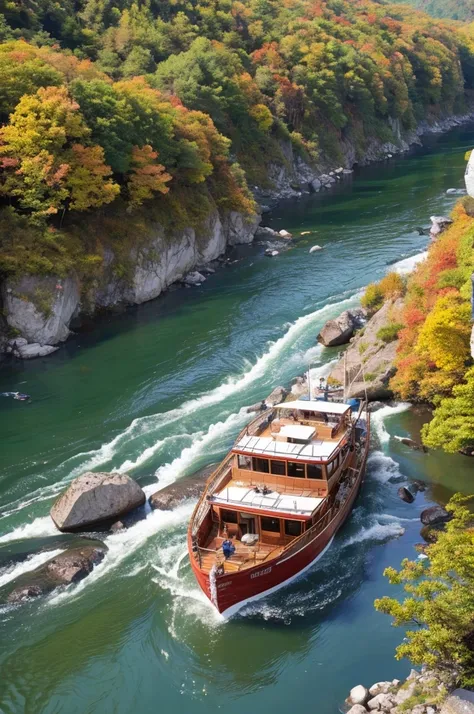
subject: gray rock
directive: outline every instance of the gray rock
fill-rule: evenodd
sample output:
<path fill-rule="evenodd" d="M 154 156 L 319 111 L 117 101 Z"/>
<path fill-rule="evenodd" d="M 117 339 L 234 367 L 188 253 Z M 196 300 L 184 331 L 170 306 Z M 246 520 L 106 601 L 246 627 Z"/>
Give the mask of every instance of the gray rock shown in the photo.
<path fill-rule="evenodd" d="M 395 705 L 395 699 L 392 695 L 384 693 L 380 693 L 371 699 L 367 702 L 367 706 L 370 711 L 390 711 Z"/>
<path fill-rule="evenodd" d="M 17 351 L 19 357 L 23 359 L 31 359 L 39 357 L 43 357 L 48 355 L 58 350 L 59 348 L 54 346 L 48 345 L 41 345 L 38 343 L 34 343 L 20 346 Z"/>
<path fill-rule="evenodd" d="M 318 245 L 315 245 L 311 247 L 309 251 L 310 254 L 316 252 L 323 249 L 322 248 L 322 247 Z"/>
<path fill-rule="evenodd" d="M 369 693 L 366 687 L 362 685 L 357 685 L 351 689 L 347 702 L 353 705 L 364 705 L 367 701 L 369 697 Z"/>
<path fill-rule="evenodd" d="M 432 224 L 430 230 L 430 237 L 434 238 L 438 237 L 441 233 L 445 231 L 448 226 L 454 222 L 451 218 L 444 216 L 431 216 L 430 219 Z"/>
<path fill-rule="evenodd" d="M 369 693 L 373 698 L 379 694 L 384 693 L 388 693 L 390 689 L 393 685 L 391 681 L 381 681 L 376 683 L 369 688 Z"/>
<path fill-rule="evenodd" d="M 364 312 L 361 308 L 360 310 L 346 310 L 336 318 L 327 321 L 321 330 L 317 337 L 318 342 L 322 343 L 326 347 L 336 346 L 348 343 L 355 330 L 362 323 Z"/>
<path fill-rule="evenodd" d="M 94 525 L 113 520 L 142 505 L 145 501 L 145 494 L 136 482 L 126 474 L 86 472 L 72 481 L 69 487 L 56 501 L 50 511 L 51 518 L 60 531 L 75 531 L 87 529 Z"/>
<path fill-rule="evenodd" d="M 205 282 L 206 278 L 202 274 L 197 271 L 194 271 L 187 274 L 184 279 L 184 284 L 192 286 L 197 286 Z"/>
<path fill-rule="evenodd" d="M 438 524 L 431 526 L 426 525 L 421 528 L 420 533 L 421 537 L 429 544 L 436 542 L 438 538 L 440 533 L 444 531 L 445 523 L 438 523 Z"/>
<path fill-rule="evenodd" d="M 92 571 L 94 566 L 101 562 L 105 556 L 107 548 L 103 543 L 99 545 L 87 546 L 72 549 L 58 555 L 35 570 L 25 574 L 12 582 L 14 586 L 7 596 L 7 602 L 17 604 L 24 602 L 29 599 L 47 594 L 57 588 L 78 582 L 88 576 Z"/>
<path fill-rule="evenodd" d="M 313 192 L 319 192 L 322 186 L 322 184 L 320 180 L 316 178 L 309 183 L 309 185 Z"/>
<path fill-rule="evenodd" d="M 417 680 L 408 678 L 405 686 L 402 686 L 394 696 L 395 703 L 398 705 L 402 704 L 408 699 L 414 695 L 417 684 Z M 416 676 L 420 675 L 416 672 Z"/>
<path fill-rule="evenodd" d="M 322 174 L 319 178 L 319 179 L 323 186 L 327 187 L 336 182 L 336 180 L 333 176 L 326 174 Z"/>
<path fill-rule="evenodd" d="M 185 500 L 198 498 L 203 490 L 206 481 L 218 465 L 212 464 L 201 469 L 193 475 L 179 480 L 152 494 L 149 498 L 150 505 L 153 509 L 160 510 L 172 510 Z"/>
<path fill-rule="evenodd" d="M 264 205 L 260 205 L 260 211 L 262 215 L 267 214 L 271 212 L 271 207 L 267 205 L 263 204 Z"/>
<path fill-rule="evenodd" d="M 441 714 L 474 714 L 474 692 L 463 689 L 455 689 L 445 701 L 441 709 Z"/>
<path fill-rule="evenodd" d="M 365 707 L 359 704 L 355 704 L 357 705 L 352 706 L 347 713 L 348 714 L 367 714 L 367 711 Z"/>
<path fill-rule="evenodd" d="M 110 530 L 112 533 L 119 532 L 123 530 L 125 530 L 126 527 L 124 523 L 120 520 L 118 520 L 110 526 Z"/>
<path fill-rule="evenodd" d="M 417 479 L 411 481 L 411 485 L 414 490 L 419 492 L 423 492 L 426 491 L 426 483 L 421 480 Z"/>
<path fill-rule="evenodd" d="M 420 519 L 423 524 L 427 526 L 431 526 L 443 523 L 445 523 L 451 519 L 452 515 L 441 506 L 440 505 L 436 505 L 423 510 L 420 516 Z"/>
<path fill-rule="evenodd" d="M 30 343 L 37 343 L 42 346 L 47 345 L 55 345 L 67 339 L 70 333 L 68 326 L 72 317 L 77 311 L 80 300 L 79 280 L 72 274 L 66 278 L 26 275 L 17 280 L 9 279 L 3 283 L 3 299 L 4 313 L 9 326 L 19 331 L 22 337 L 26 338 Z M 25 351 L 25 358 L 38 355 L 32 355 Z M 21 349 L 26 349 L 24 344 Z"/>
<path fill-rule="evenodd" d="M 269 227 L 261 226 L 259 226 L 256 230 L 255 236 L 259 238 L 267 238 L 272 237 L 274 238 L 279 237 L 279 233 L 273 229 Z"/>
<path fill-rule="evenodd" d="M 258 214 L 254 214 L 247 216 L 238 212 L 232 211 L 223 219 L 224 233 L 228 245 L 234 245 L 251 243 L 254 239 L 255 233 L 262 217 Z"/>
<path fill-rule="evenodd" d="M 410 504 L 414 502 L 415 498 L 411 492 L 405 487 L 401 486 L 398 490 L 398 494 L 399 498 L 405 502 Z"/>
<path fill-rule="evenodd" d="M 277 387 L 273 389 L 269 396 L 265 399 L 266 407 L 272 407 L 284 401 L 288 395 L 288 391 L 285 387 L 281 386 L 277 386 Z"/>
<path fill-rule="evenodd" d="M 290 239 L 292 238 L 292 234 L 289 232 L 283 229 L 279 231 L 279 235 L 282 237 L 286 239 Z"/>
<path fill-rule="evenodd" d="M 267 248 L 264 253 L 266 257 L 275 257 L 279 255 L 279 251 L 275 249 L 269 248 Z"/>

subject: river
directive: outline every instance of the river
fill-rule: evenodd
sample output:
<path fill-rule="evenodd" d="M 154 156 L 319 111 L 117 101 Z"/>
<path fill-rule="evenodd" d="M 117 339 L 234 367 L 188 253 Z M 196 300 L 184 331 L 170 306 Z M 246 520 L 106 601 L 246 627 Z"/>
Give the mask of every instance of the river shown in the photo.
<path fill-rule="evenodd" d="M 0 371 L 0 391 L 22 390 L 33 396 L 30 404 L 0 399 L 0 547 L 18 538 L 37 538 L 56 532 L 47 514 L 52 502 L 72 478 L 88 469 L 128 471 L 149 492 L 223 456 L 247 418 L 245 408 L 311 365 L 315 374 L 325 374 L 337 351 L 320 348 L 314 340 L 324 320 L 357 303 L 363 286 L 386 273 L 390 265 L 406 270 L 428 243 L 414 228 L 428 223 L 429 215 L 447 213 L 457 198 L 446 194 L 446 188 L 463 186 L 464 154 L 474 143 L 474 126 L 427 139 L 424 149 L 360 170 L 333 190 L 279 206 L 268 223 L 295 233 L 292 248 L 273 259 L 264 257 L 262 244 L 235 249 L 230 266 L 211 276 L 201 288 L 172 291 L 157 301 L 103 319 L 95 328 L 76 335 L 55 355 L 28 363 L 12 363 Z M 193 504 L 183 504 L 172 512 L 154 512 L 130 529 L 105 538 L 110 552 L 89 578 L 61 593 L 17 608 L 0 608 L 0 712 L 16 714 L 167 712 L 240 714 L 245 706 L 280 714 L 299 708 L 319 714 L 335 714 L 352 685 L 407 675 L 410 663 L 393 660 L 394 648 L 404 635 L 373 609 L 374 598 L 398 591 L 381 576 L 384 568 L 416 555 L 413 545 L 419 541 L 419 514 L 428 500 L 444 501 L 456 490 L 472 491 L 472 464 L 466 457 L 411 451 L 392 436 L 415 434 L 424 415 L 402 405 L 384 408 L 373 416 L 374 438 L 365 486 L 351 517 L 323 559 L 298 582 L 247 609 L 229 623 L 221 624 L 195 584 L 185 555 L 185 531 Z M 431 486 L 410 506 L 398 500 L 397 489 L 411 477 L 424 478 Z M 38 563 L 42 555 L 0 572 L 0 585 Z M 317 242 L 324 249 L 309 255 L 309 248 Z"/>

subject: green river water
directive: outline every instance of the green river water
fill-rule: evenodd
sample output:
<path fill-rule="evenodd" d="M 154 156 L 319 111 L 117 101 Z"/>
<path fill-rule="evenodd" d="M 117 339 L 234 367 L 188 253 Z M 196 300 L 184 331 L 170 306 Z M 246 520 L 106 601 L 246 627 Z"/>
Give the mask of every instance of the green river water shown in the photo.
<path fill-rule="evenodd" d="M 280 206 L 269 218 L 270 225 L 292 231 L 296 238 L 292 248 L 273 259 L 263 257 L 263 244 L 235 249 L 230 266 L 211 276 L 201 288 L 171 292 L 155 302 L 103 320 L 93 329 L 74 336 L 56 355 L 28 363 L 8 363 L 0 372 L 0 391 L 22 390 L 33 396 L 30 404 L 0 399 L 0 551 L 19 538 L 36 540 L 56 533 L 48 514 L 52 501 L 73 477 L 88 469 L 127 471 L 149 492 L 223 456 L 248 417 L 244 409 L 312 364 L 315 374 L 325 374 L 336 353 L 316 345 L 315 336 L 326 319 L 357 303 L 361 288 L 390 269 L 407 270 L 428 243 L 414 228 L 428 223 L 429 215 L 447 213 L 457 197 L 445 195 L 448 188 L 463 186 L 464 152 L 474 144 L 473 126 L 428 139 L 423 150 L 360 171 L 333 190 Z M 373 600 L 394 590 L 381 575 L 384 568 L 416 555 L 413 545 L 419 541 L 419 513 L 428 501 L 445 501 L 454 490 L 471 491 L 472 463 L 465 457 L 410 451 L 392 436 L 416 434 L 424 415 L 399 405 L 385 407 L 373 416 L 373 445 L 365 485 L 353 513 L 322 560 L 301 579 L 267 599 L 249 606 L 230 622 L 222 624 L 196 586 L 186 558 L 185 533 L 193 503 L 185 503 L 171 512 L 154 512 L 128 530 L 106 537 L 109 553 L 89 578 L 61 593 L 16 608 L 0 606 L 0 711 L 5 714 L 115 714 L 161 712 L 240 714 L 244 709 L 285 714 L 297 707 L 314 714 L 336 714 L 352 685 L 407 675 L 410 663 L 394 661 L 392 652 L 404 634 L 373 609 Z M 397 499 L 397 488 L 411 477 L 426 479 L 430 488 L 410 506 Z M 46 556 L 38 553 L 26 561 L 0 569 L 0 586 L 43 561 Z M 324 250 L 309 255 L 309 248 L 317 242 Z"/>

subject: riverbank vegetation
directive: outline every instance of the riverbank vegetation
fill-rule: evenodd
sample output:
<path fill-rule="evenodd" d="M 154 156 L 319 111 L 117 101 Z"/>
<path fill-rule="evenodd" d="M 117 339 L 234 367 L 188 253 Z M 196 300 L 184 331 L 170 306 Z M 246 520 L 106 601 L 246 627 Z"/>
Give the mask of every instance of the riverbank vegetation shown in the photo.
<path fill-rule="evenodd" d="M 288 147 L 308 163 L 344 162 L 344 150 L 350 143 L 359 159 L 372 140 L 393 141 L 413 130 L 421 120 L 464 111 L 474 83 L 474 52 L 468 35 L 406 7 L 370 2 L 282 0 L 219 0 L 197 3 L 122 0 L 119 4 L 93 0 L 55 4 L 40 0 L 34 3 L 6 2 L 0 20 L 0 196 L 1 206 L 0 273 L 7 276 L 26 272 L 65 273 L 80 260 L 86 268 L 102 260 L 100 248 L 68 233 L 69 217 L 89 213 L 114 211 L 117 205 L 129 214 L 150 202 L 175 225 L 197 225 L 214 207 L 248 213 L 255 209 L 248 185 L 270 185 L 271 166 L 288 164 Z"/>
<path fill-rule="evenodd" d="M 472 274 L 474 269 L 474 200 L 467 196 L 456 205 L 453 214 L 454 222 L 429 248 L 427 258 L 418 265 L 406 282 L 399 276 L 397 280 L 389 274 L 380 282 L 369 286 L 364 297 L 364 305 L 370 309 L 377 309 L 394 295 L 389 292 L 399 286 L 399 296 L 404 295 L 404 307 L 397 317 L 396 336 L 399 341 L 395 363 L 397 370 L 389 385 L 397 396 L 406 401 L 431 403 L 435 408 L 433 420 L 423 428 L 422 439 L 427 446 L 440 447 L 451 453 L 474 445 L 474 369 L 470 351 Z"/>
<path fill-rule="evenodd" d="M 428 559 L 404 560 L 400 572 L 390 567 L 384 571 L 392 584 L 402 585 L 408 596 L 403 602 L 393 598 L 385 597 L 375 601 L 376 609 L 393 617 L 395 626 L 412 626 L 395 652 L 397 659 L 408 658 L 414 665 L 425 665 L 430 669 L 452 672 L 454 681 L 469 687 L 474 686 L 474 656 L 473 639 L 474 633 L 472 615 L 474 608 L 474 573 L 472 565 L 474 548 L 474 528 L 473 515 L 467 503 L 473 498 L 456 494 L 446 506 L 452 515 L 452 520 L 446 524 L 445 531 L 440 532 L 436 542 L 426 547 Z"/>

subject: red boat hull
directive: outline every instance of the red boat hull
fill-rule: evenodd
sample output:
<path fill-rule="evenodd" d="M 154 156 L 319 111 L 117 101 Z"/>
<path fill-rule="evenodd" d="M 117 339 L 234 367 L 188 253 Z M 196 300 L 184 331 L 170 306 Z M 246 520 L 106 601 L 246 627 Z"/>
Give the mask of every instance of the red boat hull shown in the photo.
<path fill-rule="evenodd" d="M 284 552 L 275 558 L 238 572 L 219 575 L 215 578 L 215 587 L 211 588 L 209 574 L 202 572 L 195 558 L 190 558 L 193 571 L 200 587 L 221 614 L 228 619 L 244 605 L 251 601 L 268 595 L 292 581 L 312 566 L 330 545 L 336 533 L 349 516 L 360 489 L 365 466 L 365 461 L 358 478 L 353 487 L 352 492 L 341 510 L 326 527 L 311 540 L 301 547 L 297 543 L 294 549 Z M 188 546 L 191 555 L 191 544 L 189 536 Z"/>

